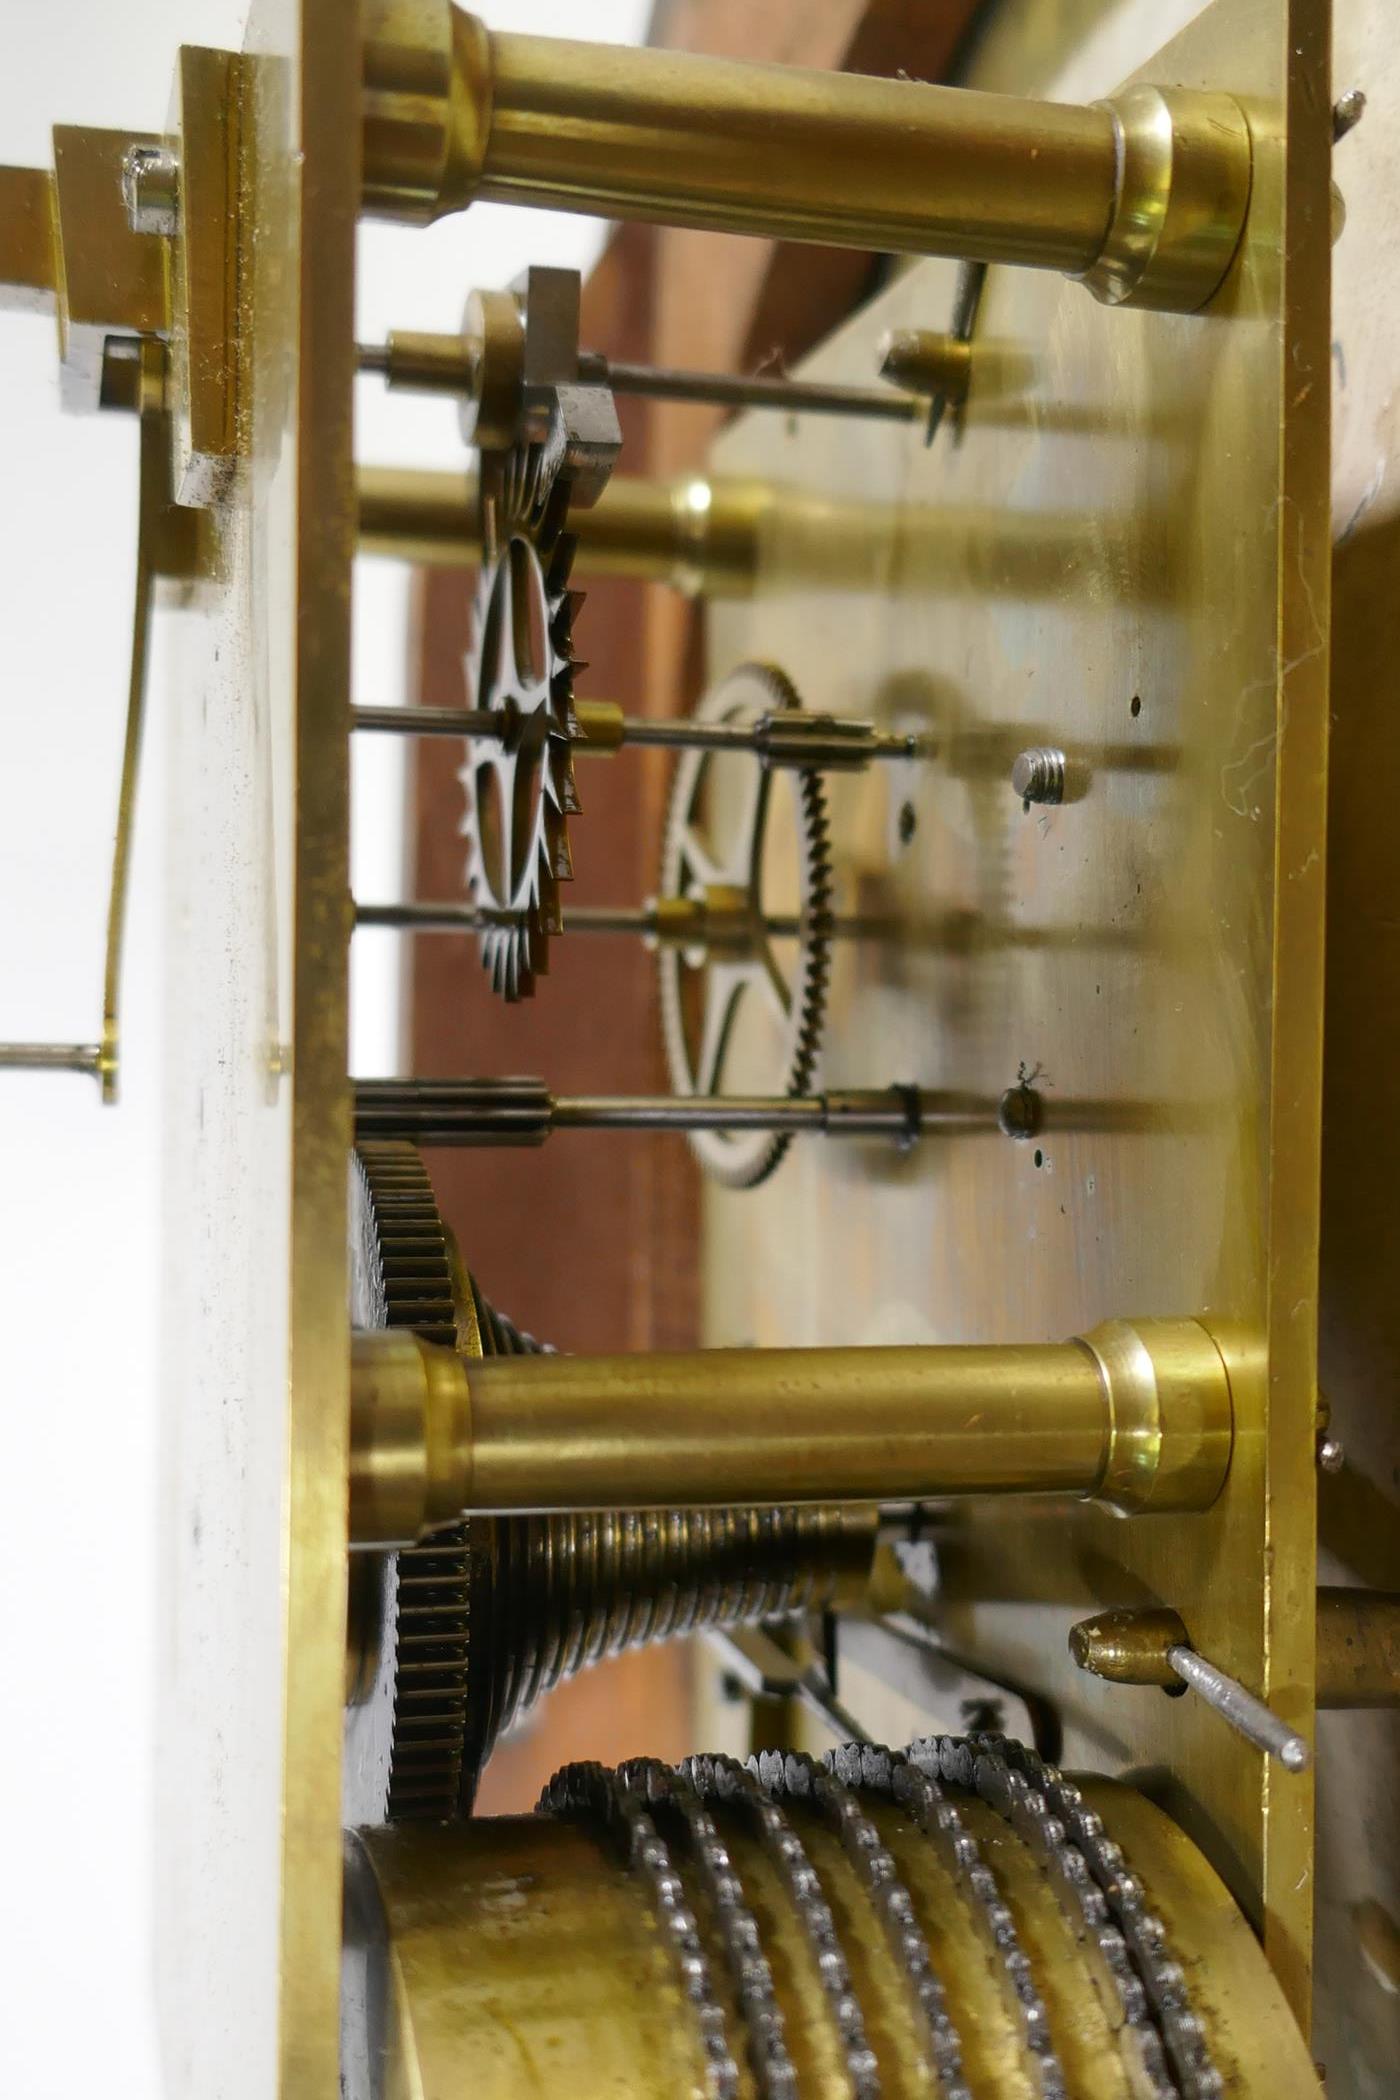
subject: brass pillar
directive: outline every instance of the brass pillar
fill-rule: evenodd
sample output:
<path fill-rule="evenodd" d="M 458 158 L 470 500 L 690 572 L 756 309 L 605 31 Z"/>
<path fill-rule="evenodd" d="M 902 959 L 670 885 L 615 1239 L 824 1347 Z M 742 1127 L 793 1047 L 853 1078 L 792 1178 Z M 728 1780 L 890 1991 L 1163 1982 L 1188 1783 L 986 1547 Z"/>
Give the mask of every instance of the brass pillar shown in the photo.
<path fill-rule="evenodd" d="M 569 523 L 579 542 L 574 570 L 583 576 L 625 576 L 668 583 L 689 596 L 744 596 L 750 592 L 756 563 L 759 524 L 771 496 L 757 483 L 713 481 L 695 474 L 662 481 L 614 474 L 596 506 L 576 509 Z M 432 565 L 474 567 L 481 555 L 477 476 L 474 471 L 444 472 L 363 466 L 357 473 L 359 547 L 362 552 Z"/>
<path fill-rule="evenodd" d="M 892 79 L 720 60 L 673 52 L 494 33 L 444 0 L 371 0 L 365 28 L 363 208 L 420 223 L 483 199 L 778 238 L 1059 269 L 1084 280 L 1101 299 L 1189 311 L 1204 305 L 1221 283 L 1243 229 L 1251 180 L 1251 138 L 1241 108 L 1228 96 L 1140 86 L 1107 103 L 1078 107 Z"/>
<path fill-rule="evenodd" d="M 397 1330 L 355 1336 L 352 1381 L 351 1537 L 358 1546 L 402 1543 L 467 1511 L 581 1510 L 752 1503 L 886 1501 L 968 1494 L 1050 1493 L 1097 1499 L 1125 1512 L 1206 1508 L 1218 1495 L 1228 1467 L 1233 1432 L 1229 1379 L 1219 1351 L 1205 1329 L 1190 1321 L 1113 1322 L 1076 1341 L 1053 1345 L 706 1351 L 669 1355 L 470 1359 Z"/>

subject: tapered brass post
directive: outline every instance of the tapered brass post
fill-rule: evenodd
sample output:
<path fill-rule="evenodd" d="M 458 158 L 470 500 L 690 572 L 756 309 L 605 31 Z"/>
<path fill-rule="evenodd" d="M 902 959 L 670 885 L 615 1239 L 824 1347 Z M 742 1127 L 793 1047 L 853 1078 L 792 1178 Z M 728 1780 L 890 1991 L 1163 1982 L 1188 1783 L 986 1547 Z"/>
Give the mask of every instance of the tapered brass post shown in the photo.
<path fill-rule="evenodd" d="M 358 1546 L 404 1542 L 467 1511 L 630 1509 L 734 1503 L 903 1500 L 966 1494 L 1054 1493 L 1097 1499 L 1125 1512 L 1207 1508 L 1223 1485 L 1233 1440 L 1229 1376 L 1213 1339 L 1194 1321 L 1113 1322 L 1060 1345 L 709 1351 L 670 1355 L 471 1359 L 397 1330 L 356 1337 L 352 1384 L 351 1537 Z"/>
<path fill-rule="evenodd" d="M 695 474 L 660 481 L 614 474 L 598 503 L 571 516 L 570 530 L 577 535 L 576 573 L 590 577 L 618 575 L 668 583 L 690 596 L 744 596 L 751 590 L 757 557 L 759 527 L 772 495 L 756 483 L 714 481 Z M 475 566 L 482 558 L 477 481 L 474 473 L 362 467 L 357 476 L 360 551 L 438 566 Z"/>
<path fill-rule="evenodd" d="M 363 208 L 420 222 L 484 199 L 781 238 L 1058 269 L 1080 278 L 1102 299 L 1190 312 L 1208 302 L 1224 277 L 1244 225 L 1251 180 L 1251 141 L 1242 109 L 1228 96 L 1141 85 L 1104 104 L 1072 106 L 890 79 L 710 59 L 689 54 L 493 33 L 445 0 L 370 0 L 365 23 Z"/>

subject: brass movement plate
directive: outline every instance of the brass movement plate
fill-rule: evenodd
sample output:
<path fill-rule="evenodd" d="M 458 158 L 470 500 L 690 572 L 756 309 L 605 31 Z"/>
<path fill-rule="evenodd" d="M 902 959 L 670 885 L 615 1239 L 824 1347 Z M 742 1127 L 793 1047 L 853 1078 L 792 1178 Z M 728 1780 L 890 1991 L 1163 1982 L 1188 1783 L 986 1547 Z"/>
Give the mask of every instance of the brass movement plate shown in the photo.
<path fill-rule="evenodd" d="M 241 136 L 237 330 L 242 409 L 231 489 L 209 523 L 206 571 L 188 590 L 199 618 L 162 621 L 160 699 L 172 720 L 164 809 L 150 808 L 167 837 L 166 1245 L 163 1278 L 166 1565 L 161 1687 L 159 1997 L 166 2085 L 183 2100 L 250 2094 L 329 2100 L 337 2093 L 341 1853 L 339 1791 L 344 1658 L 348 1332 L 345 1274 L 346 1164 L 350 1134 L 346 1038 L 349 629 L 354 515 L 351 432 L 354 238 L 358 192 L 358 43 L 340 0 L 253 0 L 235 131 Z"/>
<path fill-rule="evenodd" d="M 865 422 L 750 416 L 723 436 L 713 466 L 775 485 L 754 598 L 709 609 L 710 674 L 753 656 L 780 664 L 812 707 L 933 730 L 941 753 L 930 766 L 830 782 L 842 907 L 893 921 L 890 939 L 838 944 L 824 1080 L 835 1086 L 910 1081 L 990 1096 L 1034 1073 L 1049 1125 L 1035 1144 L 978 1134 L 932 1142 L 902 1162 L 877 1149 L 798 1144 L 772 1183 L 753 1195 L 707 1194 L 707 1341 L 777 1343 L 1060 1339 L 1110 1315 L 1203 1315 L 1229 1350 L 1239 1431 L 1230 1488 L 1208 1516 L 1121 1521 L 1081 1507 L 983 1509 L 943 1526 L 941 1627 L 957 1650 L 1055 1700 L 1065 1720 L 1065 1763 L 1133 1777 L 1194 1835 L 1255 1920 L 1298 2017 L 1309 2018 L 1312 1780 L 1268 1767 L 1197 1700 L 1106 1685 L 1074 1671 L 1064 1640 L 1072 1619 L 1109 1604 L 1173 1604 L 1200 1648 L 1307 1729 L 1313 1668 L 1315 1355 L 1328 619 L 1328 19 L 1314 0 L 1218 0 L 1140 72 L 1143 79 L 1233 92 L 1247 109 L 1256 148 L 1249 230 L 1235 271 L 1207 317 L 1111 312 L 1054 276 L 994 268 L 984 287 L 966 421 L 925 451 L 915 433 Z M 905 273 L 811 362 L 811 374 L 868 383 L 887 327 L 947 327 L 956 272 L 926 263 Z M 1059 744 L 1070 760 L 1066 804 L 1023 811 L 1008 782 L 1019 749 Z M 1085 99 L 1120 84 L 1091 41 L 1047 93 Z M 1161 12 L 1141 10 L 1137 54 L 1146 57 Z"/>

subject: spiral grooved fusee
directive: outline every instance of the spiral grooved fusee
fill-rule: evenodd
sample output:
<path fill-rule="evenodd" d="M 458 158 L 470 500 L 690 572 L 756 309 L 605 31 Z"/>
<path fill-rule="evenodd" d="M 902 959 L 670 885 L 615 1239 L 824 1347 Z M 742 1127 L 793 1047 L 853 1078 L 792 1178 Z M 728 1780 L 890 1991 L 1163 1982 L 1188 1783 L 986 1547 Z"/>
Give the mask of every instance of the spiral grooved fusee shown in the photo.
<path fill-rule="evenodd" d="M 514 1520 L 492 1572 L 486 1646 L 493 1681 L 491 1702 L 499 1730 L 564 1676 L 626 1649 L 715 1627 L 753 1623 L 822 1609 L 862 1584 L 874 1542 L 874 1512 L 821 1507 L 810 1509 L 724 1509 L 530 1517 Z"/>

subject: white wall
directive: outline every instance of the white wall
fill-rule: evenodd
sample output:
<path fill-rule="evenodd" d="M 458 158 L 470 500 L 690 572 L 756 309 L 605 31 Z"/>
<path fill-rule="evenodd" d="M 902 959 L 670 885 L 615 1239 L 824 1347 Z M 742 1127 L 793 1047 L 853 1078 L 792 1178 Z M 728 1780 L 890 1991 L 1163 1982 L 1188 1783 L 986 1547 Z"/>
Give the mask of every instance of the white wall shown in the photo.
<path fill-rule="evenodd" d="M 0 1329 L 5 1339 L 3 1463 L 0 1467 L 0 1790 L 6 1829 L 0 1933 L 0 2092 L 24 2100 L 155 2100 L 159 2093 L 151 1978 L 159 1168 L 162 693 L 157 632 L 128 930 L 123 1104 L 103 1110 L 90 1080 L 0 1074 Z M 59 415 L 52 322 L 0 312 L 0 1038 L 93 1039 L 98 1026 L 107 882 L 122 729 L 135 535 L 135 431 L 128 418 Z M 0 0 L 0 161 L 47 163 L 54 121 L 162 127 L 177 42 L 237 43 L 247 0 L 139 0 L 123 10 L 84 0 Z M 429 233 L 367 227 L 362 244 L 361 335 L 393 325 L 453 327 L 469 284 L 505 282 L 529 261 L 586 262 L 600 236 L 592 223 L 486 208 Z M 355 884 L 366 897 L 396 895 L 402 865 L 401 758 L 384 739 L 355 766 Z M 389 563 L 360 563 L 356 581 L 356 698 L 402 698 L 407 575 Z M 386 399 L 377 382 L 360 382 L 360 456 L 447 465 L 459 458 L 449 409 Z M 393 937 L 374 934 L 356 956 L 353 1062 L 358 1070 L 392 1069 L 398 1041 Z M 571 35 L 634 38 L 644 31 L 648 0 L 578 0 L 566 24 Z M 559 29 L 558 8 L 537 0 L 478 8 L 515 29 Z"/>

